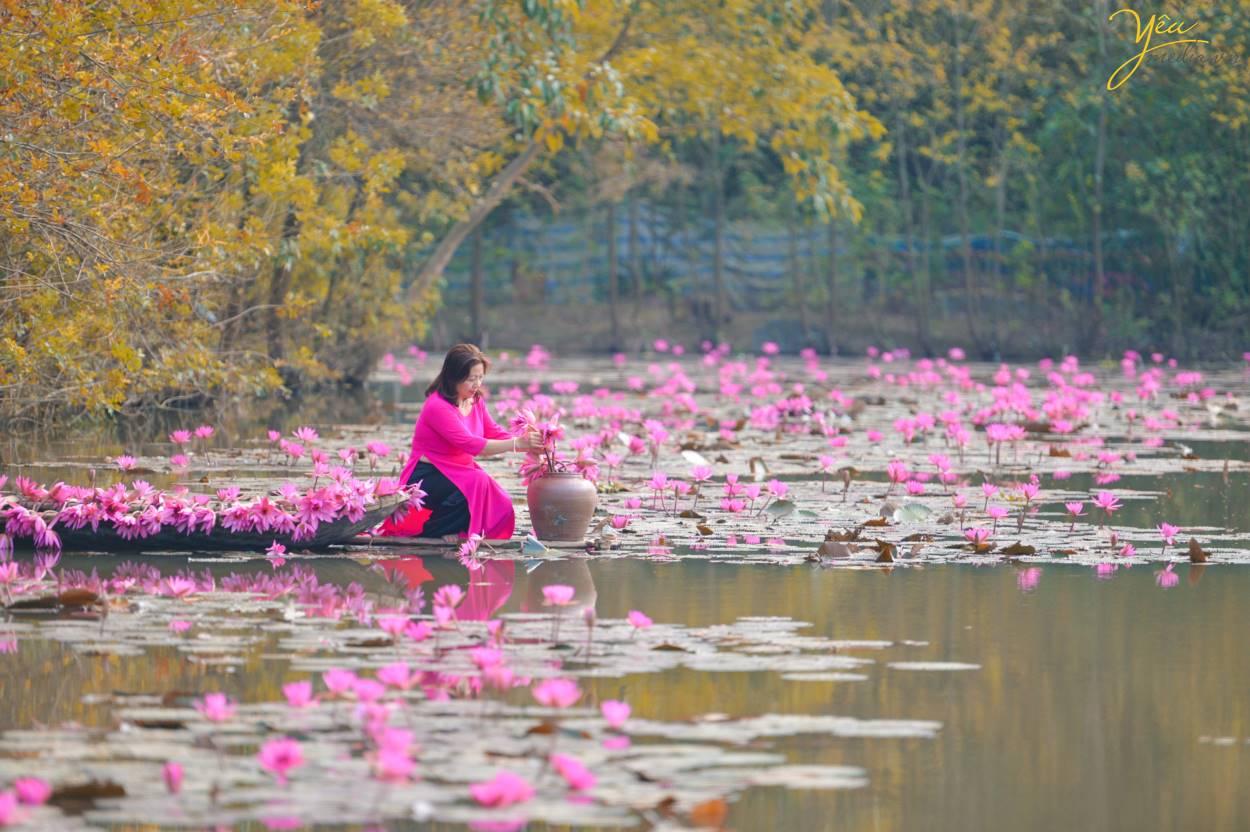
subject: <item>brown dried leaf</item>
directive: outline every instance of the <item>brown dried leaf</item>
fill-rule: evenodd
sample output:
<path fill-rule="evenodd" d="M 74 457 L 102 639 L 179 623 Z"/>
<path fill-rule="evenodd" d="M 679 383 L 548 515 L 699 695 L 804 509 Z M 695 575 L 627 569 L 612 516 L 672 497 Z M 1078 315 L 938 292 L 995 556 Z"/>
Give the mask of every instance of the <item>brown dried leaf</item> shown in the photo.
<path fill-rule="evenodd" d="M 57 599 L 58 603 L 63 607 L 68 608 L 78 608 L 90 606 L 98 602 L 101 598 L 97 594 L 84 588 L 73 588 L 61 592 Z"/>
<path fill-rule="evenodd" d="M 875 542 L 875 547 L 879 553 L 876 562 L 881 563 L 887 563 L 894 562 L 895 558 L 895 546 L 889 542 L 878 539 Z"/>
<path fill-rule="evenodd" d="M 703 523 L 696 524 L 697 531 L 702 535 L 708 536 L 714 533 L 713 529 L 709 526 Z"/>
<path fill-rule="evenodd" d="M 550 735 L 556 732 L 558 726 L 550 720 L 545 720 L 537 725 L 532 727 L 526 731 L 526 735 Z"/>
<path fill-rule="evenodd" d="M 859 540 L 861 528 L 856 528 L 848 531 L 840 530 L 830 530 L 826 532 L 825 539 L 827 541 L 850 542 Z"/>
<path fill-rule="evenodd" d="M 104 781 L 92 780 L 87 782 L 57 786 L 48 798 L 47 803 L 59 808 L 67 814 L 81 814 L 92 806 L 96 800 L 103 798 L 117 798 L 127 796 L 124 787 L 114 781 Z"/>
<path fill-rule="evenodd" d="M 1054 446 L 1051 446 L 1048 453 L 1050 457 L 1063 458 L 1067 458 L 1071 457 L 1071 452 L 1064 448 L 1058 448 Z"/>
<path fill-rule="evenodd" d="M 1188 542 L 1188 549 L 1189 559 L 1191 563 L 1205 563 L 1208 561 L 1209 553 L 1203 550 L 1195 538 L 1190 538 Z"/>
<path fill-rule="evenodd" d="M 888 519 L 884 517 L 877 517 L 867 520 L 862 526 L 875 527 L 884 527 L 889 525 Z"/>
<path fill-rule="evenodd" d="M 719 829 L 723 827 L 728 813 L 728 808 L 725 800 L 718 798 L 713 799 L 699 804 L 692 808 L 690 817 L 693 824 L 698 827 Z"/>
<path fill-rule="evenodd" d="M 1036 550 L 1034 546 L 1023 544 L 1018 541 L 1008 546 L 1004 547 L 1001 551 L 1003 555 L 1011 557 L 1023 556 L 1036 554 Z"/>

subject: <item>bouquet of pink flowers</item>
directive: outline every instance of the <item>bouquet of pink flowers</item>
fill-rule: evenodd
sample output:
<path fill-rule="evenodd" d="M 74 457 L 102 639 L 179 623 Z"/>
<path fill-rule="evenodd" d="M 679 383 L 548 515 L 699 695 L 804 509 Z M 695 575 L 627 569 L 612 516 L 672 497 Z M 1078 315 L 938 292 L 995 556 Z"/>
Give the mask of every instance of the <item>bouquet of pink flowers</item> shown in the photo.
<path fill-rule="evenodd" d="M 576 459 L 571 459 L 556 449 L 556 441 L 565 437 L 564 429 L 559 422 L 559 412 L 546 419 L 538 417 L 531 408 L 520 408 L 509 424 L 514 432 L 526 433 L 533 432 L 539 436 L 542 444 L 541 450 L 529 450 L 519 469 L 523 484 L 527 485 L 545 475 L 560 472 L 576 472 L 593 482 L 597 480 L 598 468 L 593 459 L 580 454 Z"/>

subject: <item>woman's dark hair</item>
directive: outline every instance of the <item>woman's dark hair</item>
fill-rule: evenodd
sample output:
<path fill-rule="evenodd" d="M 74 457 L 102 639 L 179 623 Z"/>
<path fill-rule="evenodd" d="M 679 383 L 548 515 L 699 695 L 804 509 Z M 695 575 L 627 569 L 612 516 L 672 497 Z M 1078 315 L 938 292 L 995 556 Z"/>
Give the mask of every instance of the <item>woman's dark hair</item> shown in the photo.
<path fill-rule="evenodd" d="M 426 389 L 426 397 L 437 391 L 447 400 L 452 403 L 457 403 L 457 386 L 467 378 L 475 364 L 482 364 L 484 372 L 489 369 L 490 361 L 476 345 L 462 343 L 454 346 L 447 352 L 440 372 Z M 480 387 L 475 394 L 475 398 L 482 396 Z"/>

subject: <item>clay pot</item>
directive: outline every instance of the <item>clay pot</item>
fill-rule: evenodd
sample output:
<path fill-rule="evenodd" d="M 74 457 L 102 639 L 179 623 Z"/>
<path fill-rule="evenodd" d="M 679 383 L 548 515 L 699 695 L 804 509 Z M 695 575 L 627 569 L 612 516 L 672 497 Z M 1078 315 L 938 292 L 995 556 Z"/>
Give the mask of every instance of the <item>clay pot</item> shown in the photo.
<path fill-rule="evenodd" d="M 527 501 L 534 533 L 541 541 L 583 541 L 597 504 L 597 491 L 593 483 L 574 472 L 556 472 L 546 474 L 530 483 L 527 490 Z"/>

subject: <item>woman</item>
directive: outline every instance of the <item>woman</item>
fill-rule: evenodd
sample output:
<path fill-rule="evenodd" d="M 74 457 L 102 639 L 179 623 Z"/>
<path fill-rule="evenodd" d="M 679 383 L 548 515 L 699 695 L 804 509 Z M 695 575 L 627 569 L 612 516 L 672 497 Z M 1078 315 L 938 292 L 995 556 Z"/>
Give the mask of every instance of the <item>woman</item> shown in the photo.
<path fill-rule="evenodd" d="M 426 400 L 415 426 L 411 452 L 400 479 L 406 485 L 419 481 L 426 494 L 423 510 L 411 511 L 400 520 L 383 524 L 382 535 L 436 537 L 453 540 L 462 534 L 479 534 L 488 539 L 508 539 L 514 533 L 515 517 L 510 496 L 476 461 L 475 457 L 538 449 L 541 443 L 536 436 L 516 437 L 496 424 L 486 407 L 482 383 L 490 362 L 475 345 L 460 343 L 447 352 L 440 372 L 426 390 Z"/>

